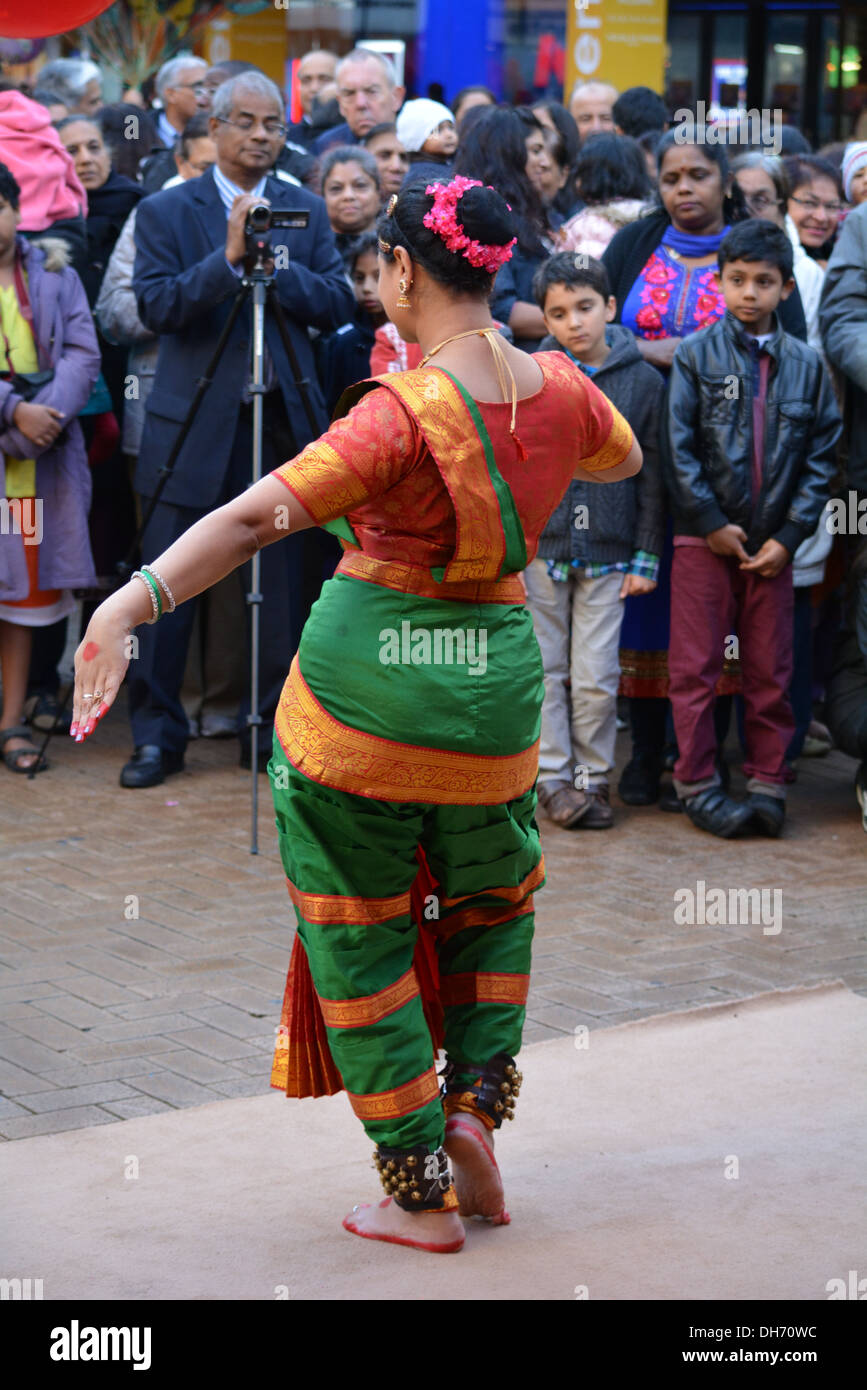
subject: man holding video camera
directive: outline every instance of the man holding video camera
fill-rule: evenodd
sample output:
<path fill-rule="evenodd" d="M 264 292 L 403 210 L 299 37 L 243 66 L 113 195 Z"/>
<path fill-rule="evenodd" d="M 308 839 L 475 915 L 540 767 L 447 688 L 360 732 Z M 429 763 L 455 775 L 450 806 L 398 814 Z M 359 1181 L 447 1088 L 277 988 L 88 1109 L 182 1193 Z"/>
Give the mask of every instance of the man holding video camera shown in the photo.
<path fill-rule="evenodd" d="M 271 234 L 275 290 L 317 420 L 317 432 L 312 430 L 270 307 L 265 318 L 262 475 L 298 453 L 329 422 L 316 376 L 308 327 L 329 332 L 350 318 L 355 304 L 321 198 L 269 175 L 286 136 L 280 89 L 262 74 L 248 71 L 217 88 L 209 127 L 217 150 L 216 166 L 201 177 L 143 200 L 137 211 L 134 287 L 141 322 L 161 337 L 153 391 L 148 400 L 135 482 L 145 511 L 239 290 L 249 241 L 244 232 L 249 210 L 263 203 L 310 214 L 306 229 L 275 228 Z M 252 482 L 251 303 L 249 297 L 234 325 L 214 376 L 143 536 L 142 559 L 159 554 L 205 513 L 237 496 Z M 121 773 L 122 787 L 154 786 L 182 766 L 189 730 L 180 695 L 195 606 L 188 602 L 153 626 L 140 628 L 138 658 L 131 662 L 128 679 L 134 754 Z M 261 551 L 260 662 L 260 765 L 264 768 L 271 749 L 267 731 L 309 608 L 339 554 L 331 538 L 315 528 Z M 241 765 L 250 765 L 250 737 L 245 706 L 240 713 Z"/>

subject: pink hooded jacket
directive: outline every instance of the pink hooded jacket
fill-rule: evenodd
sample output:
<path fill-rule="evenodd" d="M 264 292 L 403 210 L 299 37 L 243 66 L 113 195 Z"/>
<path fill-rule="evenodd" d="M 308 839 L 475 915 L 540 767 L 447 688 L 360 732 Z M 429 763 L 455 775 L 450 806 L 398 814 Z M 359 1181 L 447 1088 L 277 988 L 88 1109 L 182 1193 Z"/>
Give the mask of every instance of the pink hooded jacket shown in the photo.
<path fill-rule="evenodd" d="M 2 91 L 0 95 L 0 161 L 8 167 L 21 188 L 20 206 L 22 231 L 44 231 L 60 220 L 87 214 L 86 193 L 75 172 L 73 161 L 66 151 L 46 109 L 17 91 Z"/>

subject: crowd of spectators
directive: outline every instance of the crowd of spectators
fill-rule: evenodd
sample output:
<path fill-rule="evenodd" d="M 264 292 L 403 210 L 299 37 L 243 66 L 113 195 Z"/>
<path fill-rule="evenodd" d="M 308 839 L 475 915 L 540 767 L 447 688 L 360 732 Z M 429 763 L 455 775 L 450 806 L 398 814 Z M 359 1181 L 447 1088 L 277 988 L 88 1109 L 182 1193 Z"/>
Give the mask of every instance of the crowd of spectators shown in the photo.
<path fill-rule="evenodd" d="M 799 759 L 839 746 L 860 762 L 856 781 L 867 828 L 867 523 L 834 535 L 821 499 L 849 499 L 857 520 L 867 477 L 867 141 L 813 149 L 792 126 L 773 133 L 782 158 L 760 145 L 682 138 L 657 92 L 582 81 L 563 105 L 505 106 L 482 84 L 458 91 L 450 103 L 407 95 L 386 56 L 359 47 L 343 57 L 317 49 L 297 65 L 302 119 L 288 125 L 284 94 L 254 64 L 177 54 L 157 71 L 151 109 L 137 90 L 105 105 L 99 67 L 79 58 L 46 63 L 30 91 L 0 83 L 0 409 L 7 509 L 42 503 L 41 543 L 0 534 L 0 753 L 11 771 L 42 770 L 30 730 L 65 724 L 58 667 L 77 593 L 84 596 L 83 622 L 128 555 L 156 555 L 197 518 L 248 485 L 252 452 L 249 303 L 235 315 L 203 404 L 191 422 L 166 485 L 161 476 L 242 286 L 247 212 L 260 202 L 306 214 L 307 227 L 281 231 L 271 268 L 295 363 L 272 315 L 266 315 L 263 469 L 276 467 L 322 431 L 345 389 L 372 374 L 416 367 L 421 353 L 388 323 L 377 296 L 377 218 L 406 182 L 466 176 L 494 186 L 511 205 L 518 241 L 495 281 L 490 308 L 502 331 L 527 352 L 561 350 L 639 418 L 646 465 L 641 482 L 614 486 L 579 541 L 561 516 L 526 576 L 547 674 L 539 800 L 555 821 L 577 829 L 613 825 L 608 788 L 618 716 L 631 734 L 631 755 L 618 784 L 623 801 L 675 811 L 712 787 L 701 828 L 735 834 L 724 747 L 731 726 L 755 764 L 757 666 L 748 654 L 722 661 L 705 702 L 715 729 L 710 771 L 684 751 L 688 719 L 671 717 L 686 681 L 676 576 L 701 563 L 697 546 L 685 546 L 680 462 L 688 446 L 672 422 L 696 336 L 737 319 L 721 268 L 764 257 L 780 272 L 771 333 L 757 336 L 779 385 L 804 343 L 812 405 L 781 401 L 782 423 L 815 484 L 798 526 L 777 522 L 795 590 L 783 661 L 792 727 L 769 705 L 763 718 L 786 732 L 785 757 L 758 779 L 794 780 Z M 246 613 L 235 578 L 143 633 L 128 679 L 133 753 L 120 775 L 124 787 L 149 787 L 181 767 L 189 737 L 236 734 L 249 763 Z M 264 553 L 259 717 L 269 720 L 306 616 L 339 553 L 333 538 L 314 529 Z M 771 807 L 765 833 L 780 833 Z"/>

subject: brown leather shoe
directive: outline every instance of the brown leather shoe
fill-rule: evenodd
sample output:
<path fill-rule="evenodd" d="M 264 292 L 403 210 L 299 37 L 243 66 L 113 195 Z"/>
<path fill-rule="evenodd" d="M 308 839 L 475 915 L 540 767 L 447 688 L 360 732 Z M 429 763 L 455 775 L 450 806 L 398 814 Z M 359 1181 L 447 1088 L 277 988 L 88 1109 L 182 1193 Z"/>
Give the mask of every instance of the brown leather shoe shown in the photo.
<path fill-rule="evenodd" d="M 590 803 L 586 812 L 582 817 L 580 823 L 580 829 L 607 829 L 612 827 L 614 823 L 614 816 L 610 805 L 608 785 L 601 785 L 587 792 L 586 795 Z"/>
<path fill-rule="evenodd" d="M 588 794 L 568 785 L 551 789 L 543 785 L 537 788 L 538 803 L 547 818 L 563 828 L 574 828 L 590 810 L 591 802 Z"/>

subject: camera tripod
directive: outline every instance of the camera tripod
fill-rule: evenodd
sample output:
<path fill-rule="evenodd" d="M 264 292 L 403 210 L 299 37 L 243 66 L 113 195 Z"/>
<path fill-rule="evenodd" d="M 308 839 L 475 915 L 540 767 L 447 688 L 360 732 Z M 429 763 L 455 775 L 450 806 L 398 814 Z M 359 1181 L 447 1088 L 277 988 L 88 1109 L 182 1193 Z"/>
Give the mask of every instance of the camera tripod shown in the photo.
<path fill-rule="evenodd" d="M 166 487 L 205 396 L 210 387 L 240 312 L 249 298 L 252 303 L 251 363 L 249 390 L 253 407 L 252 431 L 251 486 L 260 480 L 262 464 L 265 331 L 266 308 L 271 310 L 313 438 L 321 431 L 309 392 L 310 380 L 303 377 L 274 284 L 269 231 L 274 226 L 305 227 L 310 216 L 306 211 L 278 212 L 263 206 L 249 209 L 245 231 L 248 249 L 237 293 L 210 359 L 197 384 L 190 406 L 164 465 L 157 471 L 159 480 L 125 559 L 118 564 L 118 588 L 130 579 L 143 536 Z M 261 558 L 257 550 L 251 561 L 250 591 L 246 594 L 251 624 L 250 681 L 250 712 L 247 717 L 251 743 L 251 854 L 258 854 L 258 769 L 259 729 L 263 721 L 259 714 L 259 662 L 260 606 L 264 600 L 260 588 Z M 72 690 L 70 686 L 28 776 L 35 776 L 44 751 L 58 727 Z M 298 451 L 293 437 L 292 454 Z"/>

